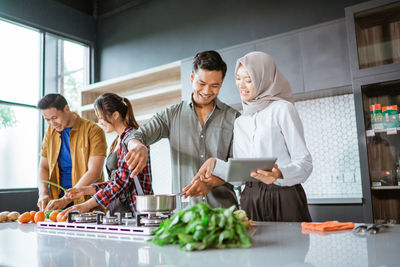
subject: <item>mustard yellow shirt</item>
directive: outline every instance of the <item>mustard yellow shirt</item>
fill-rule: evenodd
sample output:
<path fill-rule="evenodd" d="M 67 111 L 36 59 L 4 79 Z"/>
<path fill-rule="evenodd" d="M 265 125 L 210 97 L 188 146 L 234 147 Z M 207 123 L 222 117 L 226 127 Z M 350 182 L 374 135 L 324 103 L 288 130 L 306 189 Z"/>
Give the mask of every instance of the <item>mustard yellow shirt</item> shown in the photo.
<path fill-rule="evenodd" d="M 73 187 L 88 170 L 88 162 L 90 156 L 106 156 L 106 152 L 107 146 L 104 131 L 95 123 L 80 117 L 78 114 L 74 113 L 77 117 L 72 127 L 70 134 L 70 148 L 72 164 L 72 185 Z M 55 130 L 53 127 L 49 126 L 43 140 L 40 155 L 41 156 L 47 159 L 49 167 L 49 180 L 60 185 L 60 178 L 58 166 L 58 157 L 61 145 L 61 133 Z M 57 199 L 60 193 L 60 189 L 54 186 L 50 186 L 50 195 L 51 199 Z M 74 201 L 74 204 L 78 204 L 84 202 L 91 197 L 83 197 Z M 99 181 L 99 182 L 104 181 L 103 172 Z"/>

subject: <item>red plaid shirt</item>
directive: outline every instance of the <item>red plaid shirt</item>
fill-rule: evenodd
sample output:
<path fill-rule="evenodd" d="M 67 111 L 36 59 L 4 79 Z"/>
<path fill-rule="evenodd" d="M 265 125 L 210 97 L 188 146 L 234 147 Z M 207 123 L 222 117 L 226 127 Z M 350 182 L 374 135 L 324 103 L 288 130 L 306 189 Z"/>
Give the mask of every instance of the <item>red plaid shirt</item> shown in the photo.
<path fill-rule="evenodd" d="M 131 210 L 135 213 L 135 196 L 137 192 L 133 178 L 129 177 L 131 172 L 125 160 L 125 156 L 128 151 L 127 146 L 125 143 L 129 133 L 136 130 L 133 128 L 126 128 L 120 138 L 120 144 L 117 152 L 118 162 L 118 169 L 110 179 L 108 182 L 105 182 L 92 184 L 95 188 L 97 192 L 93 197 L 102 207 L 107 208 L 112 201 L 117 198 L 126 191 L 131 192 L 131 194 L 128 194 L 128 199 Z M 141 173 L 137 175 L 139 181 L 142 187 L 144 194 L 153 194 L 151 169 L 150 164 L 150 152 L 149 150 L 148 160 L 146 166 Z"/>

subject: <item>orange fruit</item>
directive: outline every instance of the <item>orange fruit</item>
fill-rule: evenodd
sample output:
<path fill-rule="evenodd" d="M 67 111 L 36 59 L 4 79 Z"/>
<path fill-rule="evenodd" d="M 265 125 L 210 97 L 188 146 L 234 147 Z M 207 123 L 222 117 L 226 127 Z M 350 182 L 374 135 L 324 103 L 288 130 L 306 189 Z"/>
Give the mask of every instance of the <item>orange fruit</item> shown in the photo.
<path fill-rule="evenodd" d="M 41 211 L 38 212 L 37 211 L 34 217 L 34 222 L 36 223 L 41 221 L 45 221 L 45 213 Z"/>
<path fill-rule="evenodd" d="M 31 218 L 31 222 L 34 222 L 34 218 L 36 213 L 36 211 L 30 211 Z"/>
<path fill-rule="evenodd" d="M 59 222 L 63 222 L 67 220 L 67 217 L 63 218 L 63 216 L 66 214 L 64 212 L 60 212 L 60 214 L 59 212 L 56 218 L 58 223 Z"/>
<path fill-rule="evenodd" d="M 18 222 L 23 223 L 27 223 L 31 221 L 31 217 L 30 212 L 24 212 L 26 213 L 21 214 L 18 219 Z"/>
<path fill-rule="evenodd" d="M 56 222 L 57 220 L 57 216 L 60 212 L 58 210 L 54 210 L 50 215 L 49 218 L 51 221 Z"/>

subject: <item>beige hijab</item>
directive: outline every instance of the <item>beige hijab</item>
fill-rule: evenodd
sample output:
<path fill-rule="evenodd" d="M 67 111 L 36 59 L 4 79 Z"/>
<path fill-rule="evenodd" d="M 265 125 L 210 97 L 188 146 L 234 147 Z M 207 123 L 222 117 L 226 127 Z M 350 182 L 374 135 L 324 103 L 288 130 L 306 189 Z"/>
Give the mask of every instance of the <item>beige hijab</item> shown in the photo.
<path fill-rule="evenodd" d="M 243 57 L 238 59 L 236 64 L 235 73 L 236 73 L 241 64 L 244 66 L 250 75 L 255 91 L 254 99 L 247 101 L 242 101 L 242 103 L 244 114 L 251 114 L 264 109 L 274 101 L 279 100 L 286 100 L 293 103 L 292 91 L 289 82 L 277 68 L 274 59 L 268 54 L 261 52 L 252 52 L 247 54 Z"/>

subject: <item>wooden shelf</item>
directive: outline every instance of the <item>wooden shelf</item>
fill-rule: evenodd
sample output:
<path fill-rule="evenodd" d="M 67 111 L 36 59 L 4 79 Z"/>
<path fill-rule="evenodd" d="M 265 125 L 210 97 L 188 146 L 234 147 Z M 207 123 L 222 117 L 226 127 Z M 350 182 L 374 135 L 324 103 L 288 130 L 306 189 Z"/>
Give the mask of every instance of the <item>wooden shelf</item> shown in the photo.
<path fill-rule="evenodd" d="M 377 133 L 387 133 L 388 130 L 392 129 L 396 129 L 398 134 L 400 131 L 400 127 L 396 127 L 398 128 L 382 129 L 371 129 L 366 131 L 366 136 L 369 137 L 374 136 L 376 132 Z M 390 135 L 394 134 L 392 133 L 390 134 L 388 135 Z"/>
<path fill-rule="evenodd" d="M 371 190 L 396 190 L 400 189 L 400 186 L 373 186 L 372 185 Z"/>
<path fill-rule="evenodd" d="M 146 87 L 146 84 L 153 84 L 159 82 L 165 83 L 167 81 L 174 81 L 180 80 L 180 68 L 181 62 L 177 61 L 171 63 L 152 68 L 134 73 L 122 76 L 104 81 L 92 84 L 82 90 L 82 93 L 87 92 L 99 92 L 103 93 L 111 90 L 116 93 L 134 90 L 140 88 Z"/>
<path fill-rule="evenodd" d="M 146 121 L 157 112 L 171 105 L 181 101 L 181 92 L 180 69 L 181 62 L 177 61 L 164 65 L 123 76 L 89 85 L 81 91 L 81 113 L 83 117 L 91 120 L 96 121 L 96 117 L 93 108 L 93 103 L 98 96 L 106 92 L 112 92 L 127 98 L 131 101 L 136 119 L 140 124 Z"/>

